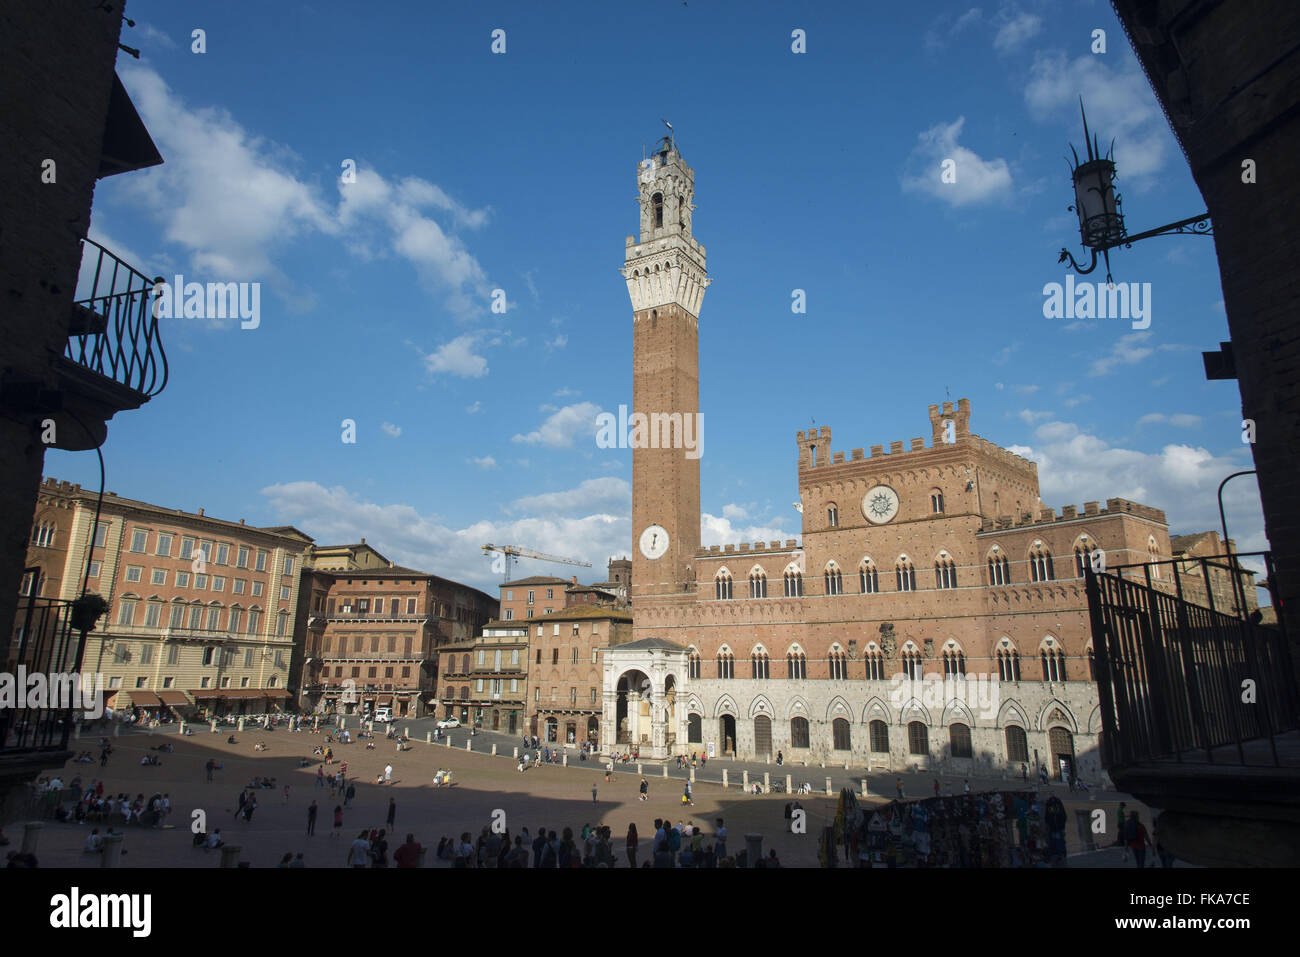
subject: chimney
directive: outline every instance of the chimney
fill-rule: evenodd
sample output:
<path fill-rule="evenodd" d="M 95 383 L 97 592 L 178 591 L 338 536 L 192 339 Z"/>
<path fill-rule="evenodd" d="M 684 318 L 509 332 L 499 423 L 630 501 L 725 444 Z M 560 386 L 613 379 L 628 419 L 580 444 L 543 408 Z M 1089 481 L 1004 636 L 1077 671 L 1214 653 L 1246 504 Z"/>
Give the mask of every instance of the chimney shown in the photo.
<path fill-rule="evenodd" d="M 198 517 L 203 517 L 204 515 L 204 510 L 203 508 L 199 508 L 197 512 Z"/>
<path fill-rule="evenodd" d="M 572 575 L 574 576 L 571 576 L 571 584 L 575 586 L 577 585 L 577 580 L 576 575 Z"/>
<path fill-rule="evenodd" d="M 366 544 L 366 540 L 363 536 L 360 540 L 360 544 L 364 545 Z"/>

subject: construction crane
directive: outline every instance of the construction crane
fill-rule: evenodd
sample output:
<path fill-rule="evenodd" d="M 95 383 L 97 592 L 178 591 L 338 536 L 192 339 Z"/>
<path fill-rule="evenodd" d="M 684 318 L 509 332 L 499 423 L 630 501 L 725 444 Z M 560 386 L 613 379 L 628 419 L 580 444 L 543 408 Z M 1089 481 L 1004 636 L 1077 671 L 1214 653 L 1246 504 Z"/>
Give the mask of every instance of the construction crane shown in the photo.
<path fill-rule="evenodd" d="M 591 563 L 575 559 L 541 553 L 521 546 L 485 544 L 481 549 L 485 552 L 498 552 L 504 556 L 505 564 L 503 583 L 510 580 L 513 564 L 520 557 L 535 559 L 548 562 L 560 563 L 586 567 L 592 567 Z"/>

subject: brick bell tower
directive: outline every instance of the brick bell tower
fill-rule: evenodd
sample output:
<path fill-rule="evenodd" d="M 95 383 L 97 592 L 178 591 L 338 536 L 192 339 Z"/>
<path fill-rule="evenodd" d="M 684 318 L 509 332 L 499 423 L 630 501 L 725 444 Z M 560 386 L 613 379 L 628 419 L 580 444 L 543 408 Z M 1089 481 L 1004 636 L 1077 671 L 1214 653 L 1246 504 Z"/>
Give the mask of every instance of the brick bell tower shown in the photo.
<path fill-rule="evenodd" d="M 677 422 L 699 414 L 698 319 L 703 295 L 711 280 L 706 275 L 705 248 L 694 239 L 691 232 L 694 171 L 684 163 L 671 136 L 659 140 L 650 159 L 642 160 L 637 169 L 640 235 L 626 239 L 625 278 L 634 313 L 633 380 L 633 414 L 643 413 L 649 422 Z M 700 472 L 698 455 L 690 458 L 683 447 L 644 447 L 646 442 L 636 442 L 633 455 L 633 541 L 632 600 L 693 593 L 695 555 L 700 543 Z M 663 430 L 656 430 L 649 445 L 662 445 Z"/>

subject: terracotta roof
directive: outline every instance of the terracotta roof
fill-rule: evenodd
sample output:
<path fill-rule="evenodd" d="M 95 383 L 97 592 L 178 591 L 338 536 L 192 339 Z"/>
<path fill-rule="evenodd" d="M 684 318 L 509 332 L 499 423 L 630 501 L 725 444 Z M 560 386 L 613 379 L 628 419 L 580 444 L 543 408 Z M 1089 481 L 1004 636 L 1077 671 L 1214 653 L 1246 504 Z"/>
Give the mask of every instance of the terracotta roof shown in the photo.
<path fill-rule="evenodd" d="M 606 619 L 629 622 L 633 620 L 631 613 L 607 606 L 596 606 L 580 604 L 558 610 L 552 613 L 522 620 L 524 624 L 540 624 L 551 621 L 559 621 L 585 619 Z"/>
<path fill-rule="evenodd" d="M 526 578 L 505 582 L 500 587 L 504 588 L 530 585 L 557 584 L 571 585 L 570 579 L 546 576 L 532 576 Z"/>

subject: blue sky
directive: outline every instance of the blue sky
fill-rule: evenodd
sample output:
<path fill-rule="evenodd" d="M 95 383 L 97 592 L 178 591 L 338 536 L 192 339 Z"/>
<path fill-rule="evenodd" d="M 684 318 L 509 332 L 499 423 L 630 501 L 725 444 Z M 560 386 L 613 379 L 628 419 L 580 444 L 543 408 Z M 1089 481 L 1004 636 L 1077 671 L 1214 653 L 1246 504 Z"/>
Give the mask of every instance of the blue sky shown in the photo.
<path fill-rule="evenodd" d="M 706 544 L 796 536 L 795 431 L 830 424 L 837 451 L 928 436 L 928 404 L 970 397 L 973 431 L 1038 461 L 1044 504 L 1056 507 L 1120 495 L 1168 510 L 1173 533 L 1217 527 L 1216 485 L 1229 472 L 1251 467 L 1235 384 L 1205 381 L 1199 352 L 1228 337 L 1212 240 L 1199 237 L 1155 238 L 1111 257 L 1115 281 L 1151 283 L 1151 324 L 1045 319 L 1043 284 L 1065 280 L 1058 249 L 1080 250 L 1067 163 L 1068 143 L 1083 148 L 1077 97 L 1085 97 L 1091 127 L 1114 146 L 1130 232 L 1203 212 L 1202 199 L 1108 2 L 1080 0 L 895 4 L 657 2 L 636 4 L 190 3 L 132 0 L 122 41 L 143 51 L 139 62 L 122 53 L 118 68 L 166 163 L 99 183 L 90 233 L 148 274 L 262 284 L 260 326 L 196 319 L 163 319 L 171 380 L 159 398 L 112 421 L 105 450 L 109 489 L 128 496 L 258 524 L 292 523 L 325 543 L 364 537 L 392 559 L 488 588 L 498 579 L 477 547 L 504 541 L 594 562 L 580 577 L 600 579 L 608 556 L 631 551 L 630 451 L 596 447 L 594 416 L 631 402 L 631 308 L 619 268 L 637 222 L 635 166 L 670 119 L 682 154 L 696 172 L 694 228 L 714 279 L 701 312 L 702 496 Z M 1256 489 L 1244 478 L 1228 488 L 1230 530 L 1244 549 L 1266 548 Z M 45 473 L 97 487 L 94 455 L 51 452 Z M 570 574 L 570 566 L 521 563 L 520 572 Z M 492 289 L 505 290 L 507 313 L 490 312 Z M 807 314 L 791 313 L 792 290 L 806 291 Z M 957 182 L 940 182 L 942 160 L 954 159 Z M 356 444 L 342 442 L 343 419 L 357 422 Z M 793 30 L 805 30 L 807 53 L 791 52 Z M 192 53 L 192 30 L 205 30 L 206 53 Z M 1090 52 L 1095 29 L 1105 30 L 1106 53 Z M 493 30 L 505 30 L 505 54 L 491 52 Z M 347 159 L 356 163 L 356 183 L 339 182 Z"/>

